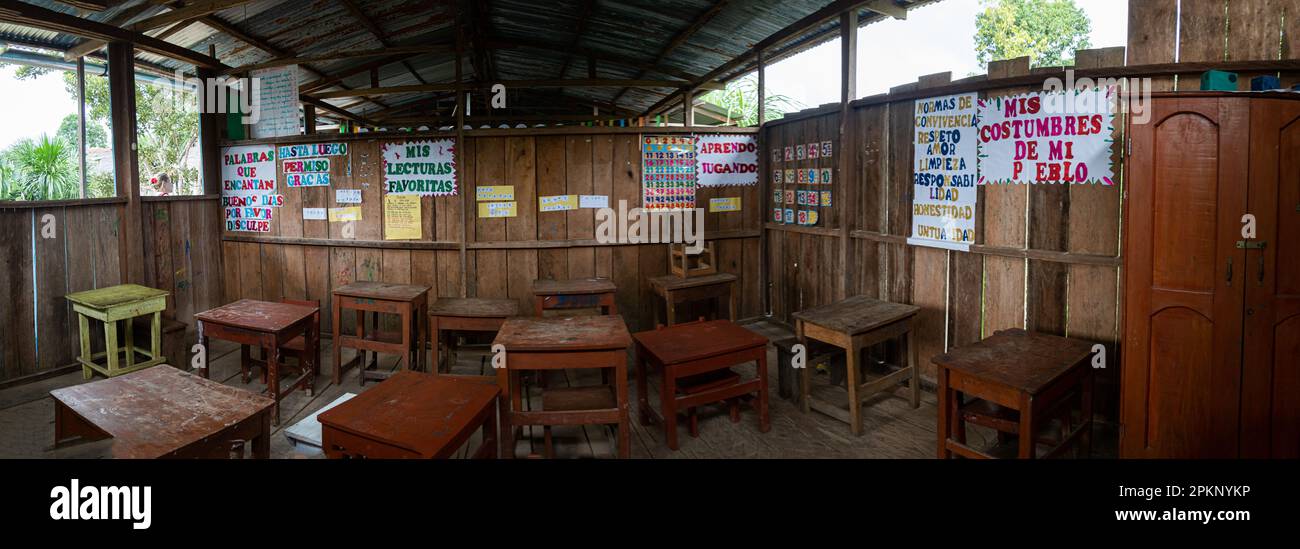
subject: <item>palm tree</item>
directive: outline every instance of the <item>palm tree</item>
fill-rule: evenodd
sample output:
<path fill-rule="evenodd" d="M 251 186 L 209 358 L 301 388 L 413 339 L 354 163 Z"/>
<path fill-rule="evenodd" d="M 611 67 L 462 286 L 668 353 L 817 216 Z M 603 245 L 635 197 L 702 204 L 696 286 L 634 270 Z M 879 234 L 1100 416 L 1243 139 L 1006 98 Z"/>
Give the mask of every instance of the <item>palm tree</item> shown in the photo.
<path fill-rule="evenodd" d="M 7 193 L 20 200 L 55 200 L 78 197 L 79 170 L 74 161 L 75 149 L 57 137 L 42 134 L 39 138 L 19 140 L 6 154 L 8 167 L 3 171 L 4 183 Z"/>
<path fill-rule="evenodd" d="M 703 96 L 702 100 L 726 109 L 727 123 L 729 126 L 733 121 L 740 126 L 758 125 L 758 88 L 756 76 L 748 76 L 730 81 L 723 90 L 715 90 Z M 781 118 L 787 111 L 804 108 L 799 102 L 787 96 L 778 94 L 765 94 L 765 119 L 770 120 Z"/>

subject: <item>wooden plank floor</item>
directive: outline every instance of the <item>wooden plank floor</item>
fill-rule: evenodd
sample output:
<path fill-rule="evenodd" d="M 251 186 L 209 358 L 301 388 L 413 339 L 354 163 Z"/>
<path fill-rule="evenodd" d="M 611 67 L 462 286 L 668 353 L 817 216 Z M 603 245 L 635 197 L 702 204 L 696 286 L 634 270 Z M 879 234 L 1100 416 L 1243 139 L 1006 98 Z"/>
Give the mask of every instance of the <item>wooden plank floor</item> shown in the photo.
<path fill-rule="evenodd" d="M 802 414 L 793 402 L 776 397 L 776 351 L 769 346 L 771 431 L 760 434 L 756 413 L 742 406 L 741 422 L 732 424 L 723 406 L 706 406 L 699 409 L 701 437 L 691 438 L 683 423 L 679 428 L 680 451 L 670 451 L 663 441 L 663 430 L 657 426 L 641 426 L 636 420 L 636 395 L 630 366 L 629 381 L 632 415 L 631 455 L 636 458 L 934 458 L 936 438 L 935 398 L 932 392 L 924 392 L 920 409 L 910 408 L 905 387 L 875 397 L 863 408 L 864 435 L 852 437 L 847 425 L 818 413 Z M 53 450 L 53 404 L 48 391 L 83 382 L 78 372 L 0 391 L 0 458 L 31 457 L 106 457 L 109 447 L 104 443 L 91 443 Z M 372 382 L 360 388 L 355 369 L 347 371 L 340 386 L 330 383 L 332 349 L 328 340 L 322 342 L 323 369 L 315 384 L 314 397 L 298 390 L 281 401 L 283 423 L 274 430 L 271 449 L 273 458 L 323 458 L 320 450 L 304 445 L 294 446 L 282 431 L 347 392 L 359 393 L 376 385 Z M 558 426 L 553 428 L 556 458 L 612 457 L 613 453 L 613 429 L 601 427 Z M 212 377 L 226 384 L 251 390 L 263 390 L 257 379 L 245 386 L 239 380 L 239 354 L 236 345 L 215 341 L 211 359 Z M 491 374 L 485 349 L 462 349 L 452 373 L 472 375 Z M 547 381 L 552 387 L 598 382 L 597 372 L 553 372 Z M 527 428 L 517 447 L 519 456 L 542 450 L 541 428 L 530 434 Z M 826 386 L 825 375 L 818 375 L 814 387 L 823 397 L 845 399 L 843 391 Z M 978 429 L 970 430 L 970 441 L 978 446 L 992 443 L 993 437 Z M 653 373 L 650 377 L 650 402 L 657 407 L 660 389 Z M 754 364 L 735 367 L 744 377 L 755 375 Z M 394 357 L 385 357 L 380 367 L 391 369 L 397 365 Z M 533 389 L 525 406 L 540 403 L 539 393 Z M 466 447 L 477 446 L 477 435 Z M 344 361 L 352 355 L 345 350 Z"/>

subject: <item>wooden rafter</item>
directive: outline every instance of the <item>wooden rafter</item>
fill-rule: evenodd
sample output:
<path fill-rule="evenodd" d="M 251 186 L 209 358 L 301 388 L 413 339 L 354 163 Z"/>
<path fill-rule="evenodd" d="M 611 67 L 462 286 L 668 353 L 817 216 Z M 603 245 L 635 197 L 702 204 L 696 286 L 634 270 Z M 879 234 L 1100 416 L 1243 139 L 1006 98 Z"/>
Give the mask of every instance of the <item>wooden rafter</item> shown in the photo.
<path fill-rule="evenodd" d="M 169 24 L 200 17 L 233 7 L 247 3 L 252 0 L 196 0 L 185 5 L 140 21 L 130 25 L 129 30 L 142 32 L 161 27 Z"/>
<path fill-rule="evenodd" d="M 554 80 L 523 80 L 471 83 L 460 84 L 448 83 L 362 88 L 351 90 L 324 92 L 313 94 L 318 98 L 324 99 L 358 97 L 371 97 L 381 95 L 484 89 L 495 83 L 504 84 L 508 89 L 537 88 L 607 87 L 672 88 L 680 87 L 687 83 L 676 81 L 652 80 L 607 79 L 558 79 Z M 722 89 L 723 85 L 716 83 L 699 85 L 697 89 Z"/>
<path fill-rule="evenodd" d="M 400 46 L 369 50 L 357 50 L 345 49 L 324 54 L 308 56 L 292 56 L 279 57 L 267 61 L 231 68 L 226 73 L 233 73 L 326 61 L 345 59 L 355 59 L 375 57 L 387 57 L 403 54 L 416 54 L 446 52 L 453 52 L 453 45 L 437 45 L 413 46 Z"/>
<path fill-rule="evenodd" d="M 576 46 L 581 43 L 586 30 L 587 25 L 594 10 L 595 4 L 594 0 L 584 0 L 582 7 L 573 32 L 574 37 L 570 44 Z M 573 58 L 572 51 L 564 56 L 564 60 L 558 73 L 555 78 L 564 78 L 571 64 Z M 594 74 L 588 76 L 594 79 Z"/>
<path fill-rule="evenodd" d="M 493 50 L 502 49 L 523 48 L 536 49 L 555 53 L 580 55 L 602 62 L 641 70 L 671 76 L 685 80 L 694 80 L 697 76 L 669 67 L 654 65 L 571 45 L 549 43 L 531 40 L 513 38 L 509 39 L 494 39 L 486 41 L 485 46 Z"/>
<path fill-rule="evenodd" d="M 122 10 L 104 23 L 111 26 L 120 27 L 125 25 L 133 20 L 142 13 L 154 7 L 158 2 L 150 0 L 144 0 Z M 79 42 L 64 52 L 64 59 L 70 61 L 84 56 L 105 46 L 106 42 L 99 40 L 87 39 Z"/>
<path fill-rule="evenodd" d="M 694 20 L 692 24 L 674 36 L 664 48 L 659 52 L 650 65 L 659 65 L 678 47 L 683 44 L 712 20 L 728 4 L 728 0 L 716 0 L 707 10 Z M 618 100 L 627 92 L 629 88 L 624 88 L 615 95 L 611 102 L 617 104 Z M 644 71 L 638 73 L 637 78 L 644 77 Z"/>
<path fill-rule="evenodd" d="M 50 30 L 67 34 L 108 42 L 132 42 L 136 48 L 193 65 L 206 68 L 223 68 L 222 64 L 210 56 L 133 31 L 55 11 L 16 0 L 0 0 L 0 21 Z"/>
<path fill-rule="evenodd" d="M 384 48 L 392 48 L 392 44 L 386 34 L 378 24 L 369 16 L 364 11 L 354 0 L 339 0 L 354 18 L 374 36 Z M 416 80 L 423 84 L 428 82 L 415 70 L 413 65 L 408 61 L 403 60 L 402 64 Z"/>

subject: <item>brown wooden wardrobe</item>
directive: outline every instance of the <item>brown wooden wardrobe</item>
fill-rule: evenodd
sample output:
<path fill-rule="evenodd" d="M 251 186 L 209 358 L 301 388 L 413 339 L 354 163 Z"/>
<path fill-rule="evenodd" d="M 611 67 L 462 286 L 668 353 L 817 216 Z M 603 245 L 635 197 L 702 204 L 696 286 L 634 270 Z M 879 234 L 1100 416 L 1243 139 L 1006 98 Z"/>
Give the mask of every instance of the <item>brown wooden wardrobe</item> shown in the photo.
<path fill-rule="evenodd" d="M 1300 458 L 1300 94 L 1158 93 L 1150 105 L 1152 116 L 1147 124 L 1129 123 L 1131 149 L 1127 163 L 1124 233 L 1124 313 L 1120 453 L 1122 457 L 1215 458 Z M 1243 218 L 1247 213 L 1256 217 L 1255 239 L 1243 239 Z"/>

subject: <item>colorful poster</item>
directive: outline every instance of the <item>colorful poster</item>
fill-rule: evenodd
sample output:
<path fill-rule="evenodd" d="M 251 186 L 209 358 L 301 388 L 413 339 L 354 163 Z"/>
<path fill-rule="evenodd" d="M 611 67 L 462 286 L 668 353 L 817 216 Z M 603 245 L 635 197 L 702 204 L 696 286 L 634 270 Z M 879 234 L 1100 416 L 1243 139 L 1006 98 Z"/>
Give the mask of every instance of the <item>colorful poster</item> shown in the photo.
<path fill-rule="evenodd" d="M 411 240 L 421 238 L 422 225 L 421 220 L 421 198 L 417 195 L 384 195 L 384 239 L 389 240 Z"/>
<path fill-rule="evenodd" d="M 609 195 L 579 195 L 579 207 L 596 209 L 609 207 Z"/>
<path fill-rule="evenodd" d="M 694 208 L 696 182 L 694 137 L 688 136 L 647 135 L 642 137 L 643 169 L 643 208 L 647 210 L 670 210 Z"/>
<path fill-rule="evenodd" d="M 273 218 L 273 208 L 283 205 L 283 197 L 276 193 L 275 149 L 270 145 L 250 145 L 223 148 L 222 153 L 222 203 L 225 213 L 226 231 L 271 232 L 270 223 Z"/>
<path fill-rule="evenodd" d="M 259 100 L 257 112 L 259 118 L 252 125 L 252 138 L 257 139 L 271 138 L 300 134 L 298 70 L 297 64 L 283 67 L 251 71 L 250 77 L 258 81 L 257 95 Z"/>
<path fill-rule="evenodd" d="M 507 185 L 505 186 L 476 186 L 476 201 L 514 201 L 514 185 Z"/>
<path fill-rule="evenodd" d="M 326 208 L 303 208 L 302 213 L 303 211 L 302 218 L 305 220 L 327 220 L 327 213 Z"/>
<path fill-rule="evenodd" d="M 910 244 L 966 251 L 974 241 L 976 201 L 976 160 L 977 94 L 970 93 L 915 100 L 914 105 L 914 148 L 912 226 Z"/>
<path fill-rule="evenodd" d="M 449 196 L 457 194 L 455 146 L 454 139 L 433 140 L 386 143 L 381 145 L 384 162 L 384 173 L 385 193 L 390 194 L 407 194 L 425 196 Z"/>
<path fill-rule="evenodd" d="M 517 216 L 517 202 L 512 201 L 508 202 L 486 202 L 478 203 L 478 218 L 504 218 Z"/>
<path fill-rule="evenodd" d="M 313 157 L 346 155 L 348 150 L 347 143 L 321 143 L 317 144 L 309 144 L 287 145 L 280 146 L 278 150 L 278 157 L 282 160 L 286 160 L 296 158 L 308 158 Z"/>
<path fill-rule="evenodd" d="M 722 198 L 710 198 L 708 211 L 712 213 L 721 212 L 736 212 L 741 210 L 741 197 L 726 197 Z"/>
<path fill-rule="evenodd" d="M 358 204 L 362 203 L 362 190 L 358 189 L 336 189 L 335 194 L 335 202 L 342 204 Z"/>
<path fill-rule="evenodd" d="M 330 182 L 330 162 L 328 158 L 313 158 L 304 160 L 282 160 L 282 168 L 285 174 L 285 182 L 288 187 L 328 186 Z"/>
<path fill-rule="evenodd" d="M 734 185 L 756 185 L 758 180 L 758 158 L 756 137 L 752 135 L 720 134 L 716 135 L 697 135 L 695 139 L 697 186 L 702 187 L 712 187 Z"/>
<path fill-rule="evenodd" d="M 1114 185 L 1111 158 L 1113 123 L 1110 101 L 1113 89 L 1104 89 L 1043 92 L 979 100 L 979 117 L 978 144 L 980 184 L 1072 184 L 1095 183 Z"/>
<path fill-rule="evenodd" d="M 362 221 L 362 211 L 360 207 L 342 207 L 330 208 L 328 213 L 329 221 L 333 222 Z"/>
<path fill-rule="evenodd" d="M 553 196 L 543 196 L 538 198 L 539 205 L 538 207 L 540 212 L 548 212 L 574 210 L 578 209 L 578 195 L 557 195 Z"/>

